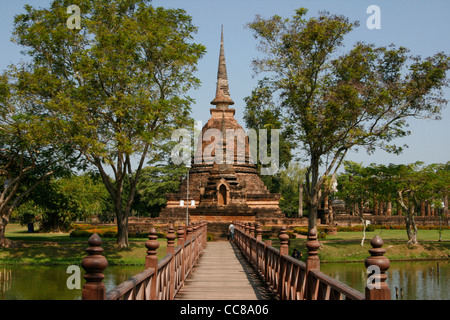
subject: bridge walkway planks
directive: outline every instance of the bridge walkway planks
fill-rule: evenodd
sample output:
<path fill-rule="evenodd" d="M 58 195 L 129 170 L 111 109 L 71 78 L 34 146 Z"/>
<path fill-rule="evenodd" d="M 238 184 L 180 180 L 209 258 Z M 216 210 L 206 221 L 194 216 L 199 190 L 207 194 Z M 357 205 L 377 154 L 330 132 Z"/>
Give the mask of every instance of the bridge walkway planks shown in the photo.
<path fill-rule="evenodd" d="M 185 284 L 176 295 L 175 300 L 269 300 L 273 298 L 260 279 L 252 267 L 247 261 L 237 246 L 227 241 L 215 241 L 208 242 L 192 272 L 186 280 Z"/>

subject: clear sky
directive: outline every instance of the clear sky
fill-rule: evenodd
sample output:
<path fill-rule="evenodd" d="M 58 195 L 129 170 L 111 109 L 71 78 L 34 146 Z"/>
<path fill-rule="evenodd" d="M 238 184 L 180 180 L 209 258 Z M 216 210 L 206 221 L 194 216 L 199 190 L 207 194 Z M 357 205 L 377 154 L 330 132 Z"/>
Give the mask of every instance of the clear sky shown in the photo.
<path fill-rule="evenodd" d="M 224 44 L 231 98 L 235 101 L 236 119 L 244 126 L 242 118 L 245 104 L 243 98 L 249 95 L 256 83 L 250 62 L 259 54 L 256 48 L 256 42 L 251 31 L 244 26 L 254 19 L 256 14 L 267 17 L 277 14 L 284 17 L 291 17 L 297 8 L 304 7 L 309 10 L 308 16 L 316 15 L 318 11 L 326 10 L 338 14 L 343 14 L 351 19 L 360 21 L 360 27 L 353 31 L 346 39 L 347 49 L 357 40 L 378 45 L 388 45 L 392 43 L 410 48 L 410 54 L 425 57 L 441 51 L 450 54 L 450 0 L 397 0 L 393 1 L 385 0 L 227 0 L 154 0 L 152 5 L 185 9 L 199 29 L 194 40 L 206 46 L 208 52 L 199 62 L 197 76 L 202 82 L 201 88 L 189 94 L 197 101 L 192 107 L 192 118 L 205 123 L 209 118 L 210 101 L 215 97 L 215 91 L 220 40 L 220 28 L 224 25 Z M 442 163 L 450 160 L 450 108 L 448 107 L 442 112 L 442 121 L 422 120 L 409 120 L 412 135 L 397 142 L 409 146 L 402 155 L 397 156 L 381 151 L 369 156 L 364 150 L 349 153 L 346 159 L 367 164 L 373 163 L 411 163 L 419 160 L 427 163 Z M 8 64 L 17 62 L 24 58 L 20 54 L 20 48 L 10 42 L 14 16 L 22 11 L 25 4 L 36 6 L 48 7 L 50 0 L 0 0 L 1 9 L 0 14 L 0 69 L 4 69 Z M 371 5 L 378 5 L 381 10 L 381 29 L 370 30 L 365 26 L 370 14 L 365 11 Z M 446 99 L 450 100 L 450 88 L 444 90 Z M 75 5 L 77 0 L 72 0 Z"/>

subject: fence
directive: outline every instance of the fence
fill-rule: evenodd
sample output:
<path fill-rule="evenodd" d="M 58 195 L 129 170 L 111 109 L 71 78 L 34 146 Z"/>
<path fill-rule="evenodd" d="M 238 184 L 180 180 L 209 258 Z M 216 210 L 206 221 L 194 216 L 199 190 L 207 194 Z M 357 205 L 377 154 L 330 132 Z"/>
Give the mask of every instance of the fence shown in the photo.
<path fill-rule="evenodd" d="M 147 251 L 147 255 L 145 259 L 145 270 L 107 292 L 103 283 L 104 271 L 108 264 L 106 258 L 102 255 L 103 251 L 101 238 L 96 234 L 92 235 L 88 242 L 90 246 L 87 250 L 89 255 L 83 259 L 82 266 L 86 272 L 84 277 L 86 281 L 83 287 L 82 294 L 82 300 L 173 300 L 176 294 L 183 285 L 205 245 L 207 240 L 207 223 L 199 222 L 186 227 L 180 226 L 175 234 L 174 227 L 170 225 L 167 237 L 167 254 L 158 262 L 157 253 L 159 246 L 156 230 L 152 228 L 149 235 L 149 239 L 145 244 Z M 175 239 L 177 239 L 177 247 L 175 247 Z"/>
<path fill-rule="evenodd" d="M 308 252 L 306 263 L 290 256 L 288 244 L 289 237 L 286 233 L 286 228 L 282 227 L 279 237 L 281 245 L 279 250 L 273 247 L 270 240 L 262 241 L 262 230 L 258 224 L 246 223 L 237 221 L 235 225 L 235 242 L 263 279 L 274 295 L 283 300 L 339 300 L 343 299 L 356 300 L 390 300 L 390 291 L 386 282 L 387 277 L 385 273 L 389 269 L 390 262 L 384 255 L 385 251 L 382 247 L 383 242 L 377 234 L 371 241 L 372 248 L 368 252 L 372 255 L 365 260 L 365 267 L 369 270 L 379 271 L 368 275 L 368 281 L 365 290 L 365 295 L 354 289 L 321 272 L 318 251 L 320 244 L 317 238 L 316 230 L 312 229 L 309 233 L 306 245 Z"/>

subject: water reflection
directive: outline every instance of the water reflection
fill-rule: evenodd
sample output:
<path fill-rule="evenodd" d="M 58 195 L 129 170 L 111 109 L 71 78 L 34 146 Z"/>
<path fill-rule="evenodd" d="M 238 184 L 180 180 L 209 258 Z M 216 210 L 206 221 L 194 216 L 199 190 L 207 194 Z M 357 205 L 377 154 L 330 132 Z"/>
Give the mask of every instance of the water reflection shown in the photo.
<path fill-rule="evenodd" d="M 77 300 L 81 299 L 81 289 L 75 289 L 71 290 L 67 288 L 67 279 L 71 274 L 66 273 L 67 267 L 63 266 L 0 266 L 0 300 Z M 105 277 L 104 282 L 107 291 L 140 272 L 145 268 L 142 266 L 109 266 L 105 271 Z M 85 274 L 81 269 L 81 277 Z M 81 278 L 81 287 L 84 282 Z"/>
<path fill-rule="evenodd" d="M 450 265 L 449 261 L 429 261 L 397 262 L 393 261 L 387 273 L 388 277 L 387 282 L 391 291 L 391 299 L 416 300 L 448 300 L 450 297 L 449 282 L 450 284 Z M 339 263 L 323 263 L 320 267 L 321 271 L 356 289 L 363 293 L 367 277 L 363 263 L 349 263 L 345 264 Z"/>
<path fill-rule="evenodd" d="M 74 300 L 81 299 L 81 289 L 68 290 L 66 283 L 70 274 L 66 273 L 67 267 L 61 266 L 0 266 L 0 300 Z M 449 282 L 450 284 L 450 261 L 421 261 L 419 262 L 392 262 L 388 272 L 388 284 L 391 291 L 391 299 L 418 300 L 450 300 Z M 354 288 L 363 293 L 367 277 L 363 263 L 349 263 L 345 264 L 339 263 L 322 263 L 320 267 L 321 271 Z M 104 283 L 107 291 L 143 270 L 144 266 L 109 266 L 105 271 Z M 82 278 L 81 284 L 85 283 Z M 81 274 L 85 274 L 82 269 Z"/>

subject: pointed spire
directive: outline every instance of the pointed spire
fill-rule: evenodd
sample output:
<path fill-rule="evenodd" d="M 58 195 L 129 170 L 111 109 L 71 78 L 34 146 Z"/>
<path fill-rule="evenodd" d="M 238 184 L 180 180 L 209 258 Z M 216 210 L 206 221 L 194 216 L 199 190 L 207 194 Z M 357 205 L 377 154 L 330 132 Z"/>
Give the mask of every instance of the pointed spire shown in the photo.
<path fill-rule="evenodd" d="M 217 77 L 217 82 L 216 95 L 215 99 L 210 103 L 214 105 L 225 104 L 225 109 L 229 105 L 233 105 L 234 103 L 232 99 L 230 98 L 228 82 L 224 51 L 223 28 L 222 24 L 221 35 L 221 42 L 219 60 L 218 72 Z"/>

